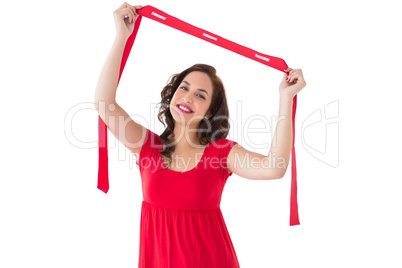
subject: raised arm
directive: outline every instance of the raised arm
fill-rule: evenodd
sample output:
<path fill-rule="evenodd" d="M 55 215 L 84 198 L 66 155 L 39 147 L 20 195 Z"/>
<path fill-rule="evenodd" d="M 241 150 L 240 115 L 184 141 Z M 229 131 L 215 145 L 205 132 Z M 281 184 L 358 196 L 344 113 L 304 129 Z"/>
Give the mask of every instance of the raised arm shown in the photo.
<path fill-rule="evenodd" d="M 289 161 L 291 151 L 292 139 L 292 99 L 285 97 L 281 97 L 279 106 L 278 121 L 276 127 L 274 136 L 271 143 L 271 147 L 267 156 L 247 150 L 239 144 L 233 146 L 229 153 L 227 163 L 229 170 L 238 175 L 247 179 L 256 180 L 270 180 L 282 178 L 286 172 Z"/>
<path fill-rule="evenodd" d="M 127 39 L 120 37 L 116 37 L 113 43 L 112 47 L 101 71 L 96 88 L 95 95 L 95 107 L 98 111 L 99 106 L 99 102 L 104 102 L 107 108 L 111 104 L 116 104 L 116 94 L 120 68 L 122 56 L 125 46 Z"/>
<path fill-rule="evenodd" d="M 106 103 L 106 107 L 110 104 L 114 104 L 116 99 L 116 93 L 122 57 L 127 40 L 133 31 L 135 22 L 138 17 L 138 15 L 135 10 L 141 8 L 141 6 L 132 6 L 124 2 L 118 9 L 113 12 L 116 29 L 116 36 L 111 49 L 102 70 L 96 87 L 95 96 L 95 108 L 99 109 L 99 102 L 102 101 Z"/>
<path fill-rule="evenodd" d="M 121 62 L 127 40 L 133 31 L 135 22 L 138 16 L 135 11 L 141 6 L 133 6 L 125 3 L 113 12 L 116 25 L 116 36 L 109 54 L 105 62 L 96 87 L 95 96 L 95 101 L 94 105 L 100 116 L 114 136 L 122 143 L 133 153 L 138 157 L 140 151 L 145 138 L 146 130 L 144 127 L 132 120 L 125 110 L 116 103 L 116 93 L 120 70 Z"/>
<path fill-rule="evenodd" d="M 274 136 L 272 140 L 270 151 L 267 156 L 247 150 L 238 144 L 234 145 L 228 155 L 227 163 L 229 170 L 238 175 L 245 178 L 255 180 L 264 180 L 277 179 L 281 178 L 285 175 L 289 162 L 293 139 L 292 118 L 293 98 L 306 84 L 301 69 L 294 70 L 289 68 L 284 71 L 290 72 L 288 76 L 285 72 L 282 82 L 279 87 L 280 97 L 278 120 Z"/>

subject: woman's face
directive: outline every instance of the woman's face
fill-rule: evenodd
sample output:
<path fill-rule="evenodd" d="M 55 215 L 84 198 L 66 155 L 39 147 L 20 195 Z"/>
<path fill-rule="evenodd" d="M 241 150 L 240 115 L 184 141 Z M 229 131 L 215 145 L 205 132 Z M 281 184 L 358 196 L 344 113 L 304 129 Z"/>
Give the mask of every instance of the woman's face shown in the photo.
<path fill-rule="evenodd" d="M 170 107 L 171 113 L 176 123 L 181 123 L 188 127 L 195 128 L 199 125 L 200 121 L 205 117 L 209 118 L 212 114 L 206 114 L 209 107 L 212 101 L 213 87 L 211 80 L 207 74 L 199 71 L 193 71 L 186 76 L 181 83 L 173 96 Z M 178 106 L 180 104 L 186 105 L 192 112 L 188 113 L 182 111 Z"/>

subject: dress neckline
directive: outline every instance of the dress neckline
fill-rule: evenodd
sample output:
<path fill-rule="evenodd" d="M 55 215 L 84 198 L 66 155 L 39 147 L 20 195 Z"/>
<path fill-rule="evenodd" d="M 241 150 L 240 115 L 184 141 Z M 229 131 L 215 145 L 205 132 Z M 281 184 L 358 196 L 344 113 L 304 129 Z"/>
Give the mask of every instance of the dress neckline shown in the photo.
<path fill-rule="evenodd" d="M 172 170 L 166 167 L 162 160 L 162 165 L 164 169 L 169 171 L 170 172 L 182 174 L 188 173 L 195 170 L 200 166 L 201 162 L 203 162 L 206 152 L 206 151 L 210 144 L 210 142 L 209 142 L 204 149 L 203 153 L 200 159 L 196 165 L 192 169 L 185 171 L 178 171 Z M 159 155 L 161 158 L 163 157 Z"/>

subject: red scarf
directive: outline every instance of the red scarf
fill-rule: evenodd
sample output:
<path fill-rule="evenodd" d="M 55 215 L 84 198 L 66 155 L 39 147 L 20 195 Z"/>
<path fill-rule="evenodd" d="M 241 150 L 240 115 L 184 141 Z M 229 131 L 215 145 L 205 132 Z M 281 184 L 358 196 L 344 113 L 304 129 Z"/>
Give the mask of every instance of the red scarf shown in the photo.
<path fill-rule="evenodd" d="M 133 32 L 127 40 L 123 54 L 120 68 L 119 81 L 135 39 L 143 16 L 204 40 L 234 52 L 271 67 L 283 72 L 288 67 L 286 63 L 283 59 L 267 55 L 256 51 L 238 44 L 207 31 L 189 24 L 153 7 L 148 5 L 136 11 L 139 15 L 135 23 Z M 107 136 L 107 127 L 99 115 L 99 159 L 98 182 L 97 188 L 107 193 L 109 189 L 108 174 Z M 297 102 L 297 95 L 295 95 L 293 100 L 292 119 L 293 134 L 292 151 L 292 172 L 290 204 L 290 226 L 295 225 L 299 225 L 298 207 L 297 200 L 297 177 L 295 151 L 294 145 L 295 135 L 295 118 Z"/>

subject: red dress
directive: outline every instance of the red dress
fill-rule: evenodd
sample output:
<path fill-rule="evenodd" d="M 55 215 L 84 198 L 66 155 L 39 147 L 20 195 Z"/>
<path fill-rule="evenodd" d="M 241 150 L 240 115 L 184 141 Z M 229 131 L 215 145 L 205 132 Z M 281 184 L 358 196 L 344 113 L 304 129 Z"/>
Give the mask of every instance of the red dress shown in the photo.
<path fill-rule="evenodd" d="M 228 177 L 232 175 L 227 169 L 227 157 L 231 148 L 236 142 L 226 139 L 220 139 L 209 143 L 205 148 L 201 157 L 195 156 L 198 163 L 196 167 L 190 170 L 183 172 L 166 169 L 159 151 L 163 150 L 163 145 L 157 134 L 147 129 L 146 137 L 137 162 L 141 174 L 143 198 L 141 210 L 139 263 L 139 268 L 240 268 L 237 257 L 220 208 L 221 195 Z"/>

